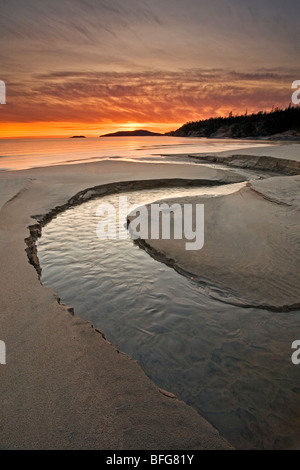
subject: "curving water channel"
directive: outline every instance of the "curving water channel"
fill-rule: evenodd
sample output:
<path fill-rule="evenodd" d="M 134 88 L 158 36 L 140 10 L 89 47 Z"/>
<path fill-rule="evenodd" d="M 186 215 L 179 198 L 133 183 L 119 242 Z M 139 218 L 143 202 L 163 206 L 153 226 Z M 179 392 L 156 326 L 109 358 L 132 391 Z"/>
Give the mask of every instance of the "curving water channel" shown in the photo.
<path fill-rule="evenodd" d="M 76 314 L 88 320 L 105 332 L 107 339 L 138 362 L 150 378 L 160 387 L 170 391 L 192 406 L 218 429 L 236 448 L 300 448 L 300 371 L 291 361 L 291 345 L 300 329 L 300 312 L 276 313 L 258 309 L 233 306 L 211 298 L 203 287 L 179 274 L 171 268 L 153 259 L 130 240 L 99 240 L 95 231 L 100 218 L 95 215 L 98 205 L 104 202 L 117 206 L 119 195 L 113 194 L 72 208 L 60 214 L 43 228 L 43 233 L 38 242 L 38 254 L 42 270 L 42 283 L 55 290 L 63 302 L 74 307 Z M 164 188 L 126 193 L 129 204 L 144 204 L 168 197 L 198 194 L 215 196 L 236 190 L 241 186 L 229 185 L 206 188 Z"/>

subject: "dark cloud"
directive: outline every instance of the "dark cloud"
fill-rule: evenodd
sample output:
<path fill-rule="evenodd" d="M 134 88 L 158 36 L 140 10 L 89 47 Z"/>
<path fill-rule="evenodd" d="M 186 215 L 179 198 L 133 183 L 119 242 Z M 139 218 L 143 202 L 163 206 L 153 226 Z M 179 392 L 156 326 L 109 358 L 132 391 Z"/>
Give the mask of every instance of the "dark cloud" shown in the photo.
<path fill-rule="evenodd" d="M 138 0 L 0 0 L 0 31 L 2 42 L 2 68 L 12 68 L 11 57 L 23 66 L 23 71 L 36 69 L 59 72 L 63 64 L 68 64 L 73 71 L 77 65 L 78 70 L 112 70 L 116 67 L 129 70 L 134 64 L 142 69 L 148 68 L 176 70 L 180 67 L 191 68 L 203 65 L 209 68 L 229 66 L 232 70 L 262 66 L 272 67 L 278 65 L 291 66 L 299 53 L 299 28 L 300 2 L 296 0 L 277 1 L 237 0 Z"/>

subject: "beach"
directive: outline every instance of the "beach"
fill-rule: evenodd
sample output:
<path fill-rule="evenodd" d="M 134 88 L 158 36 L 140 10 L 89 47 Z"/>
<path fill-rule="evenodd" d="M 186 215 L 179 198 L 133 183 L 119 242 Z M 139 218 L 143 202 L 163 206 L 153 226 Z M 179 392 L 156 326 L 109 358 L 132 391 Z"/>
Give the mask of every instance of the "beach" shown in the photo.
<path fill-rule="evenodd" d="M 205 203 L 205 245 L 197 254 L 184 251 L 183 240 L 144 240 L 155 256 L 172 261 L 172 265 L 186 275 L 195 276 L 207 285 L 211 295 L 226 296 L 226 302 L 280 311 L 299 310 L 299 201 L 298 164 L 300 160 L 300 143 L 214 155 L 207 159 L 213 166 L 200 165 L 206 157 L 199 155 L 199 165 L 137 163 L 121 161 L 111 161 L 0 172 L 0 247 L 1 274 L 0 293 L 2 301 L 0 339 L 6 342 L 7 363 L 0 366 L 1 413 L 0 448 L 7 449 L 232 449 L 230 443 L 192 408 L 176 398 L 171 392 L 159 390 L 144 373 L 138 364 L 106 341 L 103 334 L 88 322 L 72 314 L 72 307 L 60 304 L 56 293 L 41 284 L 38 273 L 29 262 L 24 240 L 31 236 L 28 227 L 37 223 L 34 216 L 42 217 L 59 207 L 63 210 L 80 201 L 76 195 L 81 192 L 82 201 L 100 194 L 89 188 L 135 181 L 181 179 L 218 183 L 236 183 L 245 180 L 244 168 L 277 172 L 274 177 L 250 181 L 236 193 L 216 198 L 185 198 L 182 202 Z M 235 158 L 228 171 L 218 167 L 218 162 L 226 165 L 226 158 L 232 159 L 233 154 L 244 155 L 239 159 Z M 271 158 L 263 168 L 246 156 Z M 262 236 L 266 241 L 261 250 L 257 249 Z"/>
<path fill-rule="evenodd" d="M 258 307 L 276 311 L 298 310 L 300 306 L 299 291 L 299 272 L 300 252 L 298 246 L 298 234 L 300 221 L 299 210 L 300 199 L 299 192 L 300 177 L 277 177 L 251 183 L 233 194 L 216 198 L 186 197 L 183 202 L 180 198 L 163 200 L 169 206 L 180 203 L 183 212 L 184 203 L 193 205 L 193 217 L 196 221 L 195 209 L 197 204 L 203 204 L 205 209 L 204 246 L 199 250 L 186 250 L 187 238 L 166 240 L 162 238 L 139 240 L 140 246 L 145 247 L 155 257 L 172 265 L 175 269 L 189 277 L 197 279 L 209 289 L 210 294 L 226 302 L 247 307 Z M 150 209 L 148 215 L 148 225 L 151 226 Z"/>

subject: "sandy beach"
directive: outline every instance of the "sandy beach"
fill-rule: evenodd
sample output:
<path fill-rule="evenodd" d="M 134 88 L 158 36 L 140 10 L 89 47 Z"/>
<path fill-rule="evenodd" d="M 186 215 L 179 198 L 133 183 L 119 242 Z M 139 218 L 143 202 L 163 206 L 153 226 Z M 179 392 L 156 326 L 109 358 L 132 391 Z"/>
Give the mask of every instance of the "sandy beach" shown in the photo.
<path fill-rule="evenodd" d="M 226 170 L 200 165 L 153 164 L 111 161 L 51 167 L 0 173 L 0 200 L 1 322 L 0 339 L 6 342 L 8 363 L 0 366 L 1 421 L 0 432 L 0 449 L 232 449 L 231 444 L 194 410 L 168 392 L 160 391 L 146 376 L 138 364 L 119 351 L 86 321 L 71 314 L 69 308 L 59 303 L 55 292 L 41 285 L 38 274 L 28 260 L 25 241 L 29 234 L 28 227 L 37 221 L 30 216 L 46 214 L 58 206 L 67 205 L 76 194 L 89 188 L 118 182 L 167 179 L 184 179 L 228 183 L 242 182 L 246 177 L 238 167 L 251 168 L 251 158 L 239 165 L 236 160 L 232 168 Z M 203 202 L 205 206 L 205 246 L 198 252 L 185 252 L 183 244 L 185 240 L 146 240 L 146 244 L 153 249 L 153 255 L 172 260 L 173 266 L 189 275 L 197 277 L 208 286 L 210 295 L 226 296 L 226 302 L 248 306 L 253 305 L 276 310 L 292 310 L 300 307 L 299 288 L 299 208 L 300 204 L 298 166 L 300 159 L 300 145 L 292 144 L 259 149 L 244 149 L 243 155 L 272 157 L 271 164 L 264 169 L 277 172 L 286 167 L 289 175 L 251 181 L 236 193 L 216 198 L 187 198 L 182 202 Z M 230 158 L 229 153 L 216 155 Z M 284 164 L 286 159 L 296 164 Z M 263 169 L 256 164 L 254 169 Z M 211 162 L 219 162 L 212 157 Z"/>
<path fill-rule="evenodd" d="M 178 400 L 162 394 L 146 376 L 137 364 L 108 343 L 88 322 L 70 314 L 66 306 L 60 305 L 54 292 L 42 286 L 35 270 L 28 262 L 24 239 L 29 236 L 28 226 L 34 222 L 30 215 L 47 213 L 56 206 L 66 203 L 72 196 L 86 188 L 118 181 L 163 178 L 200 178 L 216 180 L 223 178 L 230 180 L 230 174 L 217 170 L 175 165 L 155 165 L 113 162 L 65 166 L 16 172 L 1 172 L 1 212 L 0 216 L 1 244 L 1 281 L 0 285 L 1 305 L 1 340 L 5 341 L 7 349 L 7 364 L 0 367 L 1 415 L 0 448 L 5 449 L 171 449 L 231 448 L 230 444 L 206 421 L 194 410 Z M 233 181 L 238 178 L 232 173 Z"/>

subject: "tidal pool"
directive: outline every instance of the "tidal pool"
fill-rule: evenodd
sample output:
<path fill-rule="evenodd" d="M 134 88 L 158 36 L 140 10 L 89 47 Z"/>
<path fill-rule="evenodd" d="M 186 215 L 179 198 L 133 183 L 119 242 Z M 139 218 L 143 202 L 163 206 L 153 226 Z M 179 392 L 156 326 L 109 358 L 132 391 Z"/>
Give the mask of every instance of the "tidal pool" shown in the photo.
<path fill-rule="evenodd" d="M 84 203 L 60 214 L 45 227 L 38 243 L 38 254 L 42 271 L 42 284 L 55 290 L 63 302 L 74 307 L 76 314 L 90 321 L 104 332 L 108 340 L 139 363 L 147 375 L 160 387 L 172 392 L 195 409 L 210 422 L 237 448 L 300 448 L 300 381 L 299 366 L 293 365 L 291 344 L 300 335 L 300 311 L 277 313 L 259 309 L 233 306 L 210 297 L 208 290 L 152 258 L 130 240 L 99 240 L 95 232 L 99 219 L 95 213 L 100 203 L 109 203 L 117 207 L 119 194 L 114 194 Z M 145 204 L 172 196 L 203 194 L 216 196 L 239 189 L 239 184 L 204 188 L 165 188 L 125 193 L 129 204 Z"/>

